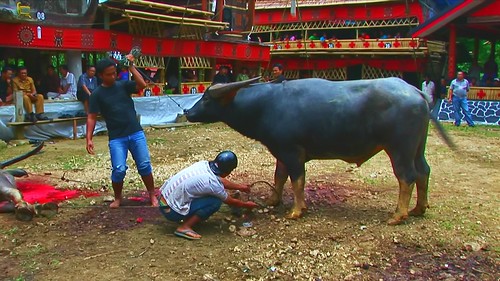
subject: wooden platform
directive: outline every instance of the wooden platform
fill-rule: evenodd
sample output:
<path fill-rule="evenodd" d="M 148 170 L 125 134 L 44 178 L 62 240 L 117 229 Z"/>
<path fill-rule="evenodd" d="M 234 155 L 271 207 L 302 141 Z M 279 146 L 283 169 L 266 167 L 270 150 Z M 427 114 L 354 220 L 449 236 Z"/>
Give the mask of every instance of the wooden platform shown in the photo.
<path fill-rule="evenodd" d="M 33 126 L 47 124 L 55 123 L 68 122 L 73 122 L 73 140 L 77 139 L 77 122 L 80 120 L 87 120 L 87 117 L 73 117 L 71 118 L 60 118 L 45 120 L 41 120 L 34 123 L 32 122 L 9 122 L 8 121 L 7 126 L 12 127 L 23 128 L 26 126 Z M 22 130 L 17 130 L 16 135 L 17 137 L 21 134 L 23 134 Z"/>

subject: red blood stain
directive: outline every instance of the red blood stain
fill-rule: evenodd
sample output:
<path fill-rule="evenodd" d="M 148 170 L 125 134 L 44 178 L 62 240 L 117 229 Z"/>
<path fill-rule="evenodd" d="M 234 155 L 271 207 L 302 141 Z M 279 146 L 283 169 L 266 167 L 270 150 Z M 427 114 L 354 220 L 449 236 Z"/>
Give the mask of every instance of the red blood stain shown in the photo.
<path fill-rule="evenodd" d="M 53 186 L 42 182 L 26 180 L 17 180 L 17 186 L 23 195 L 23 199 L 27 202 L 32 204 L 37 203 L 43 204 L 49 202 L 60 202 L 66 200 L 72 199 L 78 197 L 82 195 L 86 197 L 92 197 L 99 196 L 99 193 L 95 192 L 85 192 L 78 190 L 63 190 L 57 189 Z"/>

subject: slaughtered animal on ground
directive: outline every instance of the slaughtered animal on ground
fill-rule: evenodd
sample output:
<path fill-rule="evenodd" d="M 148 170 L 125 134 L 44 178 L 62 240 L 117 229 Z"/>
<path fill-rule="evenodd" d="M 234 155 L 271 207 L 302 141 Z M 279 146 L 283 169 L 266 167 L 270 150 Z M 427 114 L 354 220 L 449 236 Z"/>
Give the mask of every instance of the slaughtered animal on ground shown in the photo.
<path fill-rule="evenodd" d="M 313 159 L 339 159 L 360 165 L 382 150 L 386 152 L 390 158 L 394 172 L 399 182 L 399 198 L 395 213 L 388 223 L 397 224 L 403 222 L 409 215 L 422 216 L 428 206 L 428 185 L 430 170 L 424 155 L 430 116 L 428 102 L 419 90 L 398 78 L 335 82 L 319 79 L 306 79 L 276 83 L 255 83 L 257 79 L 225 84 L 218 84 L 209 88 L 198 102 L 190 109 L 186 111 L 187 119 L 192 122 L 215 122 L 222 121 L 241 134 L 259 141 L 268 148 L 277 161 L 275 173 L 275 183 L 276 193 L 267 201 L 271 205 L 280 204 L 284 185 L 289 175 L 294 193 L 294 204 L 288 218 L 299 218 L 306 207 L 304 195 L 305 175 L 305 163 Z M 415 183 L 417 187 L 417 206 L 409 213 L 408 209 L 412 191 Z M 434 122 L 443 138 L 451 146 L 451 142 L 438 123 Z"/>
<path fill-rule="evenodd" d="M 0 212 L 15 212 L 17 219 L 24 221 L 28 221 L 32 219 L 35 213 L 34 207 L 30 204 L 23 200 L 23 197 L 21 193 L 17 188 L 14 176 L 20 176 L 27 175 L 26 171 L 20 170 L 0 170 Z"/>
<path fill-rule="evenodd" d="M 27 221 L 32 220 L 33 216 L 40 214 L 44 210 L 54 211 L 57 212 L 57 204 L 53 203 L 39 204 L 32 205 L 25 201 L 24 200 L 22 194 L 18 189 L 14 177 L 22 177 L 27 175 L 27 172 L 21 169 L 15 169 L 3 170 L 3 168 L 23 160 L 41 151 L 44 144 L 43 142 L 32 150 L 22 155 L 6 161 L 0 162 L 0 213 L 5 212 L 14 212 L 18 220 Z"/>

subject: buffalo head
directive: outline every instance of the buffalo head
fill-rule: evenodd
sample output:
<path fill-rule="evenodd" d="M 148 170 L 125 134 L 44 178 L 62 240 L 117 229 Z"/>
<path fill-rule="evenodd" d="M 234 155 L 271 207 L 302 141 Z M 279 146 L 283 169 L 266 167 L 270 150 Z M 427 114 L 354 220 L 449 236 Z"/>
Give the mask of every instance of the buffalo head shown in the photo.
<path fill-rule="evenodd" d="M 205 92 L 202 98 L 191 108 L 184 111 L 189 122 L 200 122 L 211 123 L 221 121 L 221 113 L 224 107 L 234 99 L 239 89 L 240 89 L 258 81 L 262 77 L 257 77 L 248 80 L 224 84 L 217 84 L 209 87 Z"/>

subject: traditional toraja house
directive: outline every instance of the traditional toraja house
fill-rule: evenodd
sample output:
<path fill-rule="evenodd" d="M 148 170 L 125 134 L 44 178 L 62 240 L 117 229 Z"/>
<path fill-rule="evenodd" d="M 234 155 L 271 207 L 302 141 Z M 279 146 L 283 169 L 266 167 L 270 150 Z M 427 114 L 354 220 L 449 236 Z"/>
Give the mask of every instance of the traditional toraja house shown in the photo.
<path fill-rule="evenodd" d="M 88 1 L 65 1 L 63 6 L 61 1 L 22 1 L 18 6 L 12 0 L 5 4 L 0 4 L 0 27 L 5 33 L 0 43 L 3 65 L 24 63 L 29 68 L 32 75 L 41 74 L 45 67 L 51 64 L 63 54 L 65 63 L 69 64 L 71 72 L 81 73 L 86 64 L 93 64 L 98 58 L 110 53 L 117 57 L 135 47 L 141 48 L 143 54 L 138 65 L 153 73 L 160 72 L 155 78 L 162 88 L 170 75 L 182 82 L 183 78 L 186 83 L 180 84 L 181 92 L 202 92 L 209 84 L 212 78 L 214 68 L 219 62 L 228 63 L 265 62 L 269 60 L 269 48 L 253 42 L 238 40 L 227 40 L 227 35 L 222 35 L 223 31 L 231 30 L 233 34 L 250 28 L 252 9 L 247 9 L 247 1 L 216 1 L 198 0 L 188 1 L 182 5 L 172 3 L 177 1 L 157 1 L 125 0 L 102 1 L 94 0 Z M 196 73 L 195 77 L 182 77 L 183 70 Z M 223 22 L 228 19 L 232 22 Z"/>
<path fill-rule="evenodd" d="M 137 44 L 145 46 L 137 37 L 144 36 L 161 39 L 161 47 L 157 42 L 152 46 L 156 52 L 142 58 L 148 62 L 143 64 L 146 67 L 162 69 L 168 68 L 165 75 L 160 76 L 166 78 L 176 76 L 181 82 L 180 89 L 182 93 L 203 92 L 211 83 L 214 72 L 219 64 L 235 65 L 242 64 L 248 65 L 253 64 L 258 65 L 269 60 L 269 48 L 256 43 L 242 40 L 241 32 L 250 29 L 253 15 L 252 1 L 245 0 L 219 1 L 195 0 L 186 2 L 182 6 L 176 1 L 170 1 L 114 0 L 103 3 L 105 15 L 109 14 L 110 24 L 113 30 L 127 32 L 132 35 L 132 40 Z"/>
<path fill-rule="evenodd" d="M 457 66 L 457 38 L 474 38 L 475 42 L 472 52 L 472 60 L 477 59 L 481 40 L 485 43 L 487 48 L 490 48 L 490 61 L 484 62 L 482 77 L 478 77 L 481 82 L 476 86 L 472 87 L 468 95 L 470 100 L 469 104 L 474 121 L 483 123 L 500 125 L 500 87 L 486 87 L 488 83 L 485 80 L 498 76 L 498 55 L 495 49 L 496 43 L 500 35 L 500 1 L 496 0 L 465 0 L 463 1 L 456 1 L 453 5 L 442 11 L 412 31 L 412 35 L 416 37 L 423 37 L 431 39 L 437 38 L 448 42 L 448 64 L 446 75 L 448 79 L 456 78 Z M 440 106 L 439 116 L 441 120 L 452 120 L 452 107 L 444 102 Z M 463 71 L 471 71 L 468 69 L 460 69 Z"/>
<path fill-rule="evenodd" d="M 305 0 L 257 0 L 254 26 L 250 35 L 254 39 L 270 43 L 272 57 L 271 64 L 281 62 L 286 70 L 285 74 L 289 80 L 304 77 L 317 77 L 332 80 L 361 79 L 394 76 L 403 78 L 412 83 L 418 83 L 418 73 L 422 71 L 426 62 L 434 58 L 439 61 L 444 50 L 441 42 L 432 42 L 409 36 L 409 31 L 424 21 L 423 9 L 418 1 L 356 0 L 344 0 L 313 1 Z"/>

